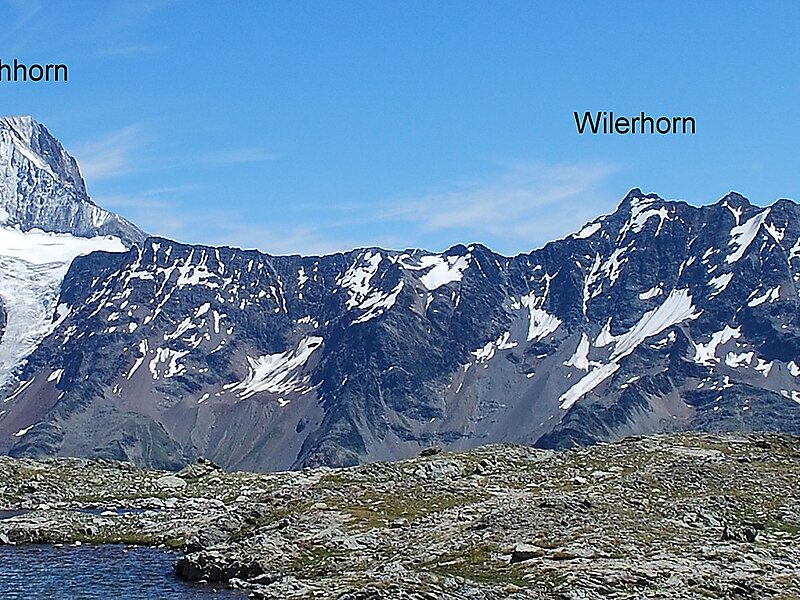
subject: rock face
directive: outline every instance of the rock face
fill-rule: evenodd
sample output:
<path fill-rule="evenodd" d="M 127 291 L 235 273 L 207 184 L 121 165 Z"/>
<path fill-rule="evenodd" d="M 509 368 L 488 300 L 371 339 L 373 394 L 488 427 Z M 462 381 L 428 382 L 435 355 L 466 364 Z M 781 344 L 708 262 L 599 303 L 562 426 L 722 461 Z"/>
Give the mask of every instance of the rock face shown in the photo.
<path fill-rule="evenodd" d="M 142 241 L 147 235 L 123 218 L 97 206 L 90 199 L 76 162 L 46 128 L 28 116 L 0 117 L 0 226 L 17 227 L 23 231 L 38 229 L 49 232 L 70 234 L 88 238 L 107 235 L 117 237 L 127 245 Z"/>
<path fill-rule="evenodd" d="M 443 253 L 365 249 L 322 257 L 274 256 L 254 251 L 186 245 L 155 237 L 131 246 L 142 234 L 127 231 L 120 220 L 108 216 L 90 234 L 113 231 L 124 252 L 96 252 L 60 263 L 70 271 L 48 280 L 46 300 L 34 302 L 32 319 L 19 303 L 42 279 L 31 265 L 6 277 L 3 308 L 8 318 L 0 348 L 0 389 L 5 345 L 8 380 L 0 395 L 0 451 L 16 456 L 68 455 L 132 460 L 144 464 L 177 469 L 203 455 L 227 467 L 264 470 L 353 464 L 415 456 L 424 448 L 468 449 L 487 442 L 517 442 L 551 449 L 618 439 L 625 435 L 674 430 L 775 430 L 800 433 L 800 333 L 797 284 L 800 279 L 800 206 L 784 199 L 762 209 L 733 192 L 715 204 L 699 208 L 661 198 L 632 189 L 613 214 L 600 217 L 576 233 L 523 256 L 503 257 L 480 245 L 456 246 Z M 28 120 L 6 119 L 0 129 L 9 166 L 5 184 L 20 201 L 6 204 L 21 230 L 37 222 L 32 214 L 49 215 L 79 232 L 86 219 L 61 214 L 95 214 L 73 162 L 42 128 Z M 60 192 L 38 200 L 53 180 Z M 34 321 L 36 334 L 25 338 L 24 324 Z"/>
<path fill-rule="evenodd" d="M 519 446 L 489 446 L 461 454 L 445 453 L 392 463 L 378 463 L 345 469 L 322 469 L 268 474 L 226 473 L 208 464 L 194 464 L 177 474 L 186 484 L 166 492 L 159 482 L 170 475 L 111 461 L 0 459 L 0 543 L 55 542 L 164 544 L 185 550 L 174 566 L 179 576 L 192 581 L 220 582 L 249 590 L 253 597 L 286 600 L 305 598 L 358 599 L 428 598 L 502 600 L 605 598 L 800 598 L 800 495 L 800 438 L 777 434 L 709 434 L 682 433 L 626 439 L 618 443 L 558 451 Z"/>

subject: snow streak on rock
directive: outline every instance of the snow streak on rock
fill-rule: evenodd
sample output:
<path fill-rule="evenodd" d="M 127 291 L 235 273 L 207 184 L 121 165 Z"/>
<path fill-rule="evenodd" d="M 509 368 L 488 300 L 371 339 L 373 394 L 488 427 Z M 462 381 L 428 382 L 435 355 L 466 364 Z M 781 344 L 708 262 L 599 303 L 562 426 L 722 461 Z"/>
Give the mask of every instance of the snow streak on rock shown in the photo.
<path fill-rule="evenodd" d="M 260 392 L 267 392 L 277 394 L 300 393 L 310 391 L 307 377 L 302 376 L 299 371 L 304 367 L 313 353 L 322 346 L 323 338 L 314 336 L 309 336 L 300 341 L 296 349 L 280 353 L 262 356 L 254 359 L 248 357 L 249 373 L 243 381 L 228 387 L 231 392 L 235 392 L 241 399 L 247 399 Z"/>

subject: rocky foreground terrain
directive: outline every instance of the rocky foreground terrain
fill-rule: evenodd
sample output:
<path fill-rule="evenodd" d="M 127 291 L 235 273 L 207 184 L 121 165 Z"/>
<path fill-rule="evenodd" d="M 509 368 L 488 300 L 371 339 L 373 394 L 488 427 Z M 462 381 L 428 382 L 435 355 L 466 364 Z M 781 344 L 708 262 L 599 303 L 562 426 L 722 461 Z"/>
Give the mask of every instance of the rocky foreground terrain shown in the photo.
<path fill-rule="evenodd" d="M 254 598 L 335 598 L 343 600 L 390 598 L 518 598 L 800 598 L 800 438 L 778 434 L 685 434 L 629 438 L 617 443 L 560 451 L 514 446 L 488 446 L 459 455 L 429 450 L 416 459 L 349 468 L 263 474 L 227 473 L 205 460 L 176 473 L 140 469 L 126 463 L 62 458 L 38 461 L 0 457 L 0 542 L 6 544 L 41 543 L 116 543 L 166 545 L 186 552 L 174 565 L 179 577 L 247 588 Z"/>

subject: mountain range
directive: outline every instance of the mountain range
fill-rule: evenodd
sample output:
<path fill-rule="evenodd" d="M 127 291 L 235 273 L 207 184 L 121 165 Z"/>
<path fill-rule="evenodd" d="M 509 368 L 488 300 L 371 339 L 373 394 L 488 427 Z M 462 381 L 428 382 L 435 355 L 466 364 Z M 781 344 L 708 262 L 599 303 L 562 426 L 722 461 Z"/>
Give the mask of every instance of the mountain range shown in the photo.
<path fill-rule="evenodd" d="M 63 455 L 123 459 L 157 467 L 178 468 L 202 455 L 230 469 L 277 470 L 405 458 L 433 445 L 462 450 L 488 443 L 509 442 L 555 448 L 598 443 L 636 434 L 667 431 L 776 430 L 800 434 L 800 327 L 797 286 L 800 279 L 800 206 L 786 199 L 761 208 L 735 192 L 701 208 L 631 189 L 613 214 L 598 217 L 573 234 L 526 254 L 506 258 L 479 244 L 455 246 L 442 253 L 365 248 L 326 256 L 275 256 L 252 250 L 191 245 L 145 234 L 133 224 L 91 203 L 76 163 L 44 127 L 26 116 L 0 120 L 0 452 L 16 456 Z"/>

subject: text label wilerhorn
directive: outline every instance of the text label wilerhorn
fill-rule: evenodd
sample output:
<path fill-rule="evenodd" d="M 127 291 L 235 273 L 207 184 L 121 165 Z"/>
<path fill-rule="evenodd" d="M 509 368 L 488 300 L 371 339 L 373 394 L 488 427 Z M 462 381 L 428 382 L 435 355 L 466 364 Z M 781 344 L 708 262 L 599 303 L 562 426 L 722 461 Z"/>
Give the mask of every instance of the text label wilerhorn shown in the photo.
<path fill-rule="evenodd" d="M 630 117 L 624 116 L 615 117 L 613 112 L 599 112 L 593 113 L 589 111 L 584 112 L 582 118 L 576 110 L 574 116 L 578 134 L 582 135 L 587 131 L 593 134 L 629 134 L 694 135 L 696 131 L 696 119 L 691 116 L 662 116 L 655 118 L 648 115 L 643 111 L 639 115 Z"/>

